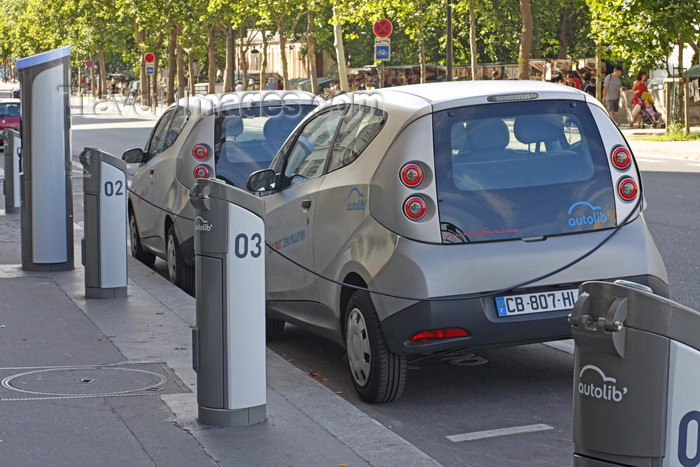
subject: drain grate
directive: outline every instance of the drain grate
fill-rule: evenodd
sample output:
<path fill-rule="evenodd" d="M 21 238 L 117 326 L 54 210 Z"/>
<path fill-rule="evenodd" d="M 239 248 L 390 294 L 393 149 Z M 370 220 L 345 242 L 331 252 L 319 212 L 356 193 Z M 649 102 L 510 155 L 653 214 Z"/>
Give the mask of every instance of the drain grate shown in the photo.
<path fill-rule="evenodd" d="M 117 397 L 186 393 L 191 391 L 174 373 L 165 363 L 129 363 L 123 364 L 88 366 L 18 368 L 0 368 L 0 397 L 1 401 Z"/>

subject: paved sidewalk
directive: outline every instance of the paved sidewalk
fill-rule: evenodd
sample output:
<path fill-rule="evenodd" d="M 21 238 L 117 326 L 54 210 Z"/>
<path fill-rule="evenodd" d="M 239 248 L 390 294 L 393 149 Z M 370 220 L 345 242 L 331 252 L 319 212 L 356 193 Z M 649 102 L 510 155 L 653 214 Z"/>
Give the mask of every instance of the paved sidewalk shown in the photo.
<path fill-rule="evenodd" d="M 20 239 L 20 214 L 5 214 L 4 199 L 0 196 L 0 399 L 0 465 L 50 466 L 181 466 L 334 466 L 338 465 L 415 466 L 439 465 L 434 460 L 271 351 L 267 351 L 267 421 L 250 427 L 214 428 L 197 423 L 196 375 L 191 368 L 191 327 L 195 320 L 195 300 L 140 263 L 129 258 L 128 298 L 122 299 L 85 299 L 84 270 L 80 263 L 81 226 L 75 225 L 75 270 L 62 272 L 30 272 L 21 270 Z"/>

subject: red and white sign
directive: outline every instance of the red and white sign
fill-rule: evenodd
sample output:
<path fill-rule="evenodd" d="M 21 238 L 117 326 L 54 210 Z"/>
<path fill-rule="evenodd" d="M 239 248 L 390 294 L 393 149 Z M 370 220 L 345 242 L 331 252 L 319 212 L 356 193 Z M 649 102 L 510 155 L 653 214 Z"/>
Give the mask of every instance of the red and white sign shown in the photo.
<path fill-rule="evenodd" d="M 144 61 L 147 63 L 153 63 L 155 60 L 155 56 L 153 53 L 149 52 L 145 54 L 144 55 Z"/>
<path fill-rule="evenodd" d="M 86 63 L 86 67 L 89 68 L 93 67 L 94 65 L 94 64 L 93 60 L 87 60 Z"/>
<path fill-rule="evenodd" d="M 381 19 L 374 23 L 373 30 L 377 37 L 384 38 L 390 36 L 393 30 L 393 26 L 391 22 L 387 19 Z"/>

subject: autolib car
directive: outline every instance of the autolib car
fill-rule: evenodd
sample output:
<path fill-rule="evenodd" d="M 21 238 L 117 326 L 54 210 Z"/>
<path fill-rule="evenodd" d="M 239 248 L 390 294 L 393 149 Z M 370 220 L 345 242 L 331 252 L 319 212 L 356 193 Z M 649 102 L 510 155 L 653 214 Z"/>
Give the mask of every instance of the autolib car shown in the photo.
<path fill-rule="evenodd" d="M 128 205 L 131 251 L 134 257 L 151 266 L 158 256 L 167 261 L 169 279 L 188 293 L 194 293 L 194 211 L 189 201 L 190 190 L 197 178 L 216 177 L 243 189 L 250 173 L 268 165 L 287 136 L 302 118 L 315 108 L 321 101 L 312 94 L 301 91 L 249 92 L 183 98 L 166 110 L 156 124 L 143 149 L 137 148 L 125 152 L 122 157 L 128 163 L 140 163 L 129 188 Z"/>
<path fill-rule="evenodd" d="M 404 389 L 408 358 L 454 351 L 524 344 L 568 338 L 571 330 L 567 319 L 584 281 L 624 279 L 647 285 L 657 294 L 668 296 L 667 272 L 643 217 L 644 201 L 640 173 L 625 138 L 599 102 L 584 92 L 556 84 L 530 81 L 475 81 L 411 85 L 342 95 L 307 118 L 285 143 L 269 168 L 252 174 L 246 186 L 264 199 L 266 240 L 270 246 L 266 266 L 268 338 L 279 335 L 286 321 L 344 345 L 354 386 L 361 398 L 372 403 L 389 402 L 399 397 Z"/>

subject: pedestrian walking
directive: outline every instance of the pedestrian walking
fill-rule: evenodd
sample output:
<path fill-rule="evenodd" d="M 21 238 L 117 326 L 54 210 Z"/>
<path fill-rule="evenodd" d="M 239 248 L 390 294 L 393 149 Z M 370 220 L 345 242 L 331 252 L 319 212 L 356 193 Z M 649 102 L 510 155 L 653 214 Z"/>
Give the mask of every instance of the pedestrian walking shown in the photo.
<path fill-rule="evenodd" d="M 614 69 L 613 73 L 608 74 L 604 80 L 603 87 L 603 92 L 602 97 L 610 116 L 614 121 L 615 114 L 619 109 L 619 105 L 621 85 L 620 77 L 623 71 L 622 67 L 618 65 Z"/>

